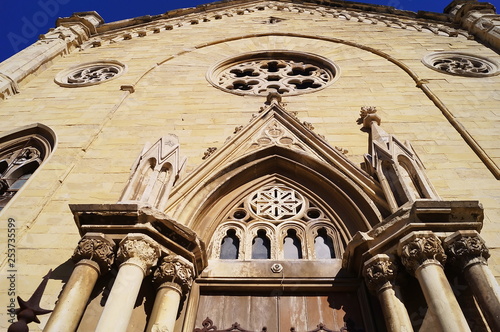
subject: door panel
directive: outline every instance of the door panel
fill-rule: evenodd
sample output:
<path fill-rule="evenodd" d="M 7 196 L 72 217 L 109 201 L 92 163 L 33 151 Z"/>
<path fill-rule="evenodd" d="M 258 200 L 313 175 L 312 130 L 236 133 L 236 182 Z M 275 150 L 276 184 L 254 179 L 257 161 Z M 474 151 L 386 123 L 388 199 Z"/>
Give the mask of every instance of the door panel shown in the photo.
<path fill-rule="evenodd" d="M 353 293 L 347 292 L 333 292 L 329 294 L 299 294 L 275 296 L 257 295 L 233 295 L 201 294 L 196 322 L 196 328 L 201 328 L 204 320 L 209 317 L 218 331 L 230 328 L 235 323 L 239 324 L 241 330 L 252 331 L 261 331 L 265 326 L 268 332 L 286 332 L 294 328 L 296 332 L 314 331 L 320 323 L 332 331 L 339 331 L 344 327 L 348 327 L 350 332 L 362 332 L 364 324 L 357 296 Z"/>

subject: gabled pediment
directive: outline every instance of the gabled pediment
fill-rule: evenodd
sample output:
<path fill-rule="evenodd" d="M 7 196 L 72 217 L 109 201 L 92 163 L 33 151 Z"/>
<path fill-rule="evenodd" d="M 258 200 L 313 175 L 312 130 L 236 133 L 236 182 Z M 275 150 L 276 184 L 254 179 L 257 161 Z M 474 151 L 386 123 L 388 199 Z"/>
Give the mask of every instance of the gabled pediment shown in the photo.
<path fill-rule="evenodd" d="M 380 186 L 376 181 L 339 151 L 327 143 L 325 139 L 313 131 L 312 125 L 301 121 L 292 113 L 286 110 L 279 100 L 278 94 L 275 99 L 268 97 L 268 101 L 246 126 L 237 127 L 234 135 L 227 140 L 223 146 L 206 156 L 206 161 L 173 188 L 166 211 L 170 215 L 177 219 L 188 214 L 184 207 L 191 204 L 195 206 L 194 197 L 203 191 L 205 196 L 209 196 L 216 190 L 214 182 L 220 182 L 217 186 L 225 186 L 224 182 L 234 177 L 249 176 L 248 182 L 254 176 L 261 176 L 264 168 L 269 172 L 283 172 L 293 173 L 295 177 L 302 176 L 294 170 L 300 168 L 302 172 L 318 173 L 327 181 L 331 181 L 333 186 L 337 186 L 339 191 L 345 191 L 348 197 L 351 192 L 364 198 L 365 204 L 372 205 L 376 211 L 387 209 Z M 261 162 L 257 171 L 252 167 Z M 261 175 L 247 175 L 253 172 Z M 199 204 L 206 198 L 199 198 Z M 314 187 L 314 182 L 309 185 Z"/>

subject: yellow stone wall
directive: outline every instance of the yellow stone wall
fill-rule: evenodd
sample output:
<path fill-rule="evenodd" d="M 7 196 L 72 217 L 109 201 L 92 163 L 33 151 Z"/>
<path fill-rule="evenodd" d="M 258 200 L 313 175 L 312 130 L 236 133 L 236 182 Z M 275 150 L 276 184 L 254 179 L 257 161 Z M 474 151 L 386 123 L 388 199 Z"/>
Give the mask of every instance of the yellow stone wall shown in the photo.
<path fill-rule="evenodd" d="M 297 111 L 300 119 L 311 123 L 318 134 L 324 135 L 329 143 L 349 150 L 348 157 L 359 164 L 367 150 L 368 137 L 355 122 L 362 105 L 376 106 L 382 118 L 382 128 L 402 140 L 410 140 L 426 168 L 428 176 L 442 198 L 448 200 L 480 200 L 485 210 L 483 236 L 491 250 L 490 266 L 496 277 L 500 278 L 500 184 L 432 102 L 403 69 L 379 55 L 362 48 L 368 47 L 397 59 L 420 77 L 429 81 L 428 85 L 496 163 L 500 165 L 500 91 L 500 76 L 474 78 L 446 75 L 425 67 L 421 62 L 422 56 L 435 51 L 458 51 L 488 57 L 500 62 L 500 57 L 493 51 L 473 40 L 372 24 L 317 14 L 282 11 L 268 9 L 196 24 L 174 25 L 174 29 L 79 51 L 57 59 L 20 87 L 20 93 L 0 103 L 1 133 L 35 122 L 45 124 L 55 131 L 59 140 L 55 151 L 0 216 L 1 251 L 6 251 L 6 218 L 14 218 L 17 226 L 17 292 L 26 301 L 48 270 L 55 269 L 41 303 L 42 308 L 52 308 L 72 267 L 68 261 L 80 237 L 67 204 L 98 203 L 116 203 L 129 177 L 130 167 L 147 141 L 153 143 L 164 134 L 173 133 L 179 137 L 182 154 L 188 157 L 187 173 L 202 163 L 203 154 L 208 147 L 220 147 L 236 126 L 245 125 L 264 103 L 265 97 L 233 95 L 214 88 L 205 78 L 208 69 L 217 61 L 246 52 L 262 50 L 293 50 L 314 53 L 334 61 L 341 69 L 340 78 L 332 85 L 318 92 L 283 98 L 288 111 Z M 62 88 L 52 80 L 58 72 L 79 63 L 113 58 L 127 65 L 127 72 L 120 77 L 101 84 L 80 88 Z M 8 303 L 6 288 L 6 255 L 2 254 L 0 304 L 3 309 Z M 129 95 L 119 88 L 123 85 L 135 85 L 135 92 Z M 0 314 L 0 329 L 6 329 L 6 315 L 4 309 Z M 275 24 L 263 23 L 271 16 L 282 18 L 282 22 Z M 360 45 L 356 47 L 335 40 L 342 40 Z M 48 315 L 42 317 L 42 327 Z"/>

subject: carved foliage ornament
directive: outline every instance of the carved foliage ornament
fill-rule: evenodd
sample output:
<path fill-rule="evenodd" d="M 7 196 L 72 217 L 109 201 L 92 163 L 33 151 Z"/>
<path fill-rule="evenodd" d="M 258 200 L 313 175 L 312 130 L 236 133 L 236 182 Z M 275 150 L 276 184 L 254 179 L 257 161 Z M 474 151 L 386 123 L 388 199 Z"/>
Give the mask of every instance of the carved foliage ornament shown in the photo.
<path fill-rule="evenodd" d="M 262 51 L 249 53 L 225 60 L 214 65 L 207 74 L 207 79 L 212 85 L 225 91 L 240 95 L 254 95 L 265 96 L 272 92 L 276 92 L 282 95 L 295 95 L 314 91 L 324 88 L 338 78 L 340 71 L 336 65 L 327 59 L 310 53 L 286 51 Z"/>
<path fill-rule="evenodd" d="M 184 261 L 177 256 L 168 256 L 163 259 L 161 263 L 156 270 L 154 274 L 154 280 L 155 284 L 159 287 L 165 283 L 176 284 L 173 286 L 182 292 L 188 292 L 192 285 L 194 275 L 194 271 L 193 266 L 189 263 Z M 179 287 L 174 286 L 178 285 Z"/>
<path fill-rule="evenodd" d="M 114 261 L 114 247 L 106 240 L 93 237 L 83 237 L 79 242 L 77 247 L 74 252 L 72 259 L 73 261 L 77 262 L 83 259 L 86 259 L 94 261 L 98 264 L 100 268 L 100 272 L 103 274 L 109 271 Z"/>
<path fill-rule="evenodd" d="M 447 257 L 442 246 L 439 238 L 433 234 L 419 234 L 404 242 L 400 246 L 401 250 L 400 255 L 403 265 L 407 268 L 409 272 L 414 273 L 420 265 L 429 260 L 441 264 L 443 267 Z"/>
<path fill-rule="evenodd" d="M 157 244 L 151 239 L 145 236 L 131 236 L 130 234 L 120 242 L 117 258 L 120 262 L 129 263 L 139 266 L 143 270 L 145 274 L 149 274 L 151 266 L 155 265 L 160 254 L 160 250 Z"/>
<path fill-rule="evenodd" d="M 426 55 L 422 60 L 423 64 L 430 68 L 447 74 L 463 76 L 480 77 L 492 76 L 498 74 L 498 65 L 495 61 L 474 55 L 455 52 L 437 52 Z"/>
<path fill-rule="evenodd" d="M 368 287 L 371 291 L 376 292 L 380 290 L 386 283 L 394 281 L 396 277 L 397 271 L 397 267 L 395 263 L 387 256 L 383 256 L 377 258 L 370 262 L 365 266 L 364 273 L 366 283 Z"/>
<path fill-rule="evenodd" d="M 119 76 L 125 72 L 126 66 L 118 61 L 112 60 L 107 60 L 105 61 L 101 61 L 85 63 L 72 67 L 62 71 L 56 75 L 55 80 L 56 83 L 64 87 L 83 87 L 98 84 L 108 80 Z"/>
<path fill-rule="evenodd" d="M 458 266 L 463 269 L 469 265 L 479 262 L 486 265 L 486 261 L 490 256 L 489 251 L 485 244 L 481 238 L 477 236 L 466 236 L 458 239 L 447 246 L 447 252 L 450 257 L 450 263 Z"/>

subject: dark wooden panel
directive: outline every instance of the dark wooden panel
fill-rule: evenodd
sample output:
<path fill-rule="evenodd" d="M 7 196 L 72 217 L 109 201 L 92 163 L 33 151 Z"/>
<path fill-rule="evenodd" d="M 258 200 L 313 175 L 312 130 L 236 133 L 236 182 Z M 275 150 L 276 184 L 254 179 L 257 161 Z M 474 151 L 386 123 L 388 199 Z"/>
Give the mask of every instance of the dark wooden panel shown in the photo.
<path fill-rule="evenodd" d="M 304 296 L 283 296 L 278 299 L 279 313 L 279 319 L 280 331 L 290 331 L 290 328 L 294 327 L 296 331 L 307 331 L 307 323 L 306 302 Z"/>

